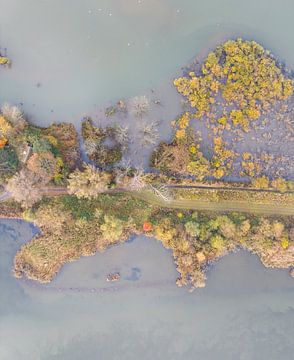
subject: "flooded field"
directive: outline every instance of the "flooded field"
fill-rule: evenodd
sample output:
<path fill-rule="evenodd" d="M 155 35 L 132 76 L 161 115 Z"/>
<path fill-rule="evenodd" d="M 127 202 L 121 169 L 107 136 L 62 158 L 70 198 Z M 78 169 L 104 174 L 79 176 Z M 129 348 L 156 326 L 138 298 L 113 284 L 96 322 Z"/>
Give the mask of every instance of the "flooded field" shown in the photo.
<path fill-rule="evenodd" d="M 147 359 L 261 360 L 292 359 L 294 347 L 294 280 L 284 271 L 265 269 L 256 257 L 244 252 L 232 254 L 222 259 L 208 274 L 207 287 L 190 294 L 187 289 L 178 289 L 175 284 L 177 273 L 170 253 L 155 240 L 141 237 L 97 255 L 66 265 L 54 281 L 46 286 L 14 279 L 11 273 L 13 258 L 22 243 L 29 240 L 36 231 L 30 224 L 0 220 L 0 360 L 75 360 L 86 359 L 117 360 Z M 20 105 L 33 122 L 44 126 L 56 121 L 73 122 L 79 129 L 82 117 L 91 115 L 97 124 L 106 124 L 110 121 L 104 116 L 104 108 L 122 99 L 128 99 L 138 95 L 146 95 L 152 100 L 152 109 L 145 122 L 158 121 L 160 139 L 168 139 L 171 131 L 170 122 L 181 110 L 180 98 L 172 84 L 172 79 L 181 73 L 181 67 L 187 64 L 196 56 L 201 60 L 210 49 L 224 40 L 238 36 L 258 41 L 271 51 L 290 68 L 294 69 L 293 1 L 188 0 L 0 0 L 0 49 L 12 59 L 13 66 L 0 72 L 0 103 L 8 102 Z M 141 125 L 122 117 L 121 123 L 130 127 L 135 141 L 131 150 L 133 162 L 147 166 L 152 146 L 139 147 L 140 141 L 137 135 Z M 106 283 L 106 274 L 117 271 L 121 272 L 122 280 L 116 283 Z"/>

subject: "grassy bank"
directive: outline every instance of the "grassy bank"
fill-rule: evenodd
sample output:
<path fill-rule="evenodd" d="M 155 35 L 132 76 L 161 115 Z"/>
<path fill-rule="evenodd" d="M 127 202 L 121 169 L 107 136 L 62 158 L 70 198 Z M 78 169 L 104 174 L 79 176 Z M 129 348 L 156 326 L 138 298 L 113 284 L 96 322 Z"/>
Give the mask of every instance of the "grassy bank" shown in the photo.
<path fill-rule="evenodd" d="M 42 282 L 49 282 L 66 262 L 74 261 L 82 256 L 92 255 L 97 251 L 104 251 L 110 246 L 127 240 L 131 234 L 144 234 L 154 237 L 162 242 L 163 246 L 172 250 L 179 274 L 178 285 L 189 285 L 193 287 L 201 287 L 205 285 L 205 272 L 209 264 L 237 247 L 242 247 L 257 254 L 265 265 L 281 268 L 286 268 L 294 266 L 294 236 L 293 217 L 269 217 L 232 213 L 197 212 L 192 210 L 185 210 L 171 209 L 149 204 L 143 200 L 137 199 L 125 193 L 121 194 L 100 194 L 96 199 L 78 199 L 73 196 L 65 196 L 44 200 L 36 205 L 31 211 L 26 213 L 26 218 L 34 221 L 41 228 L 41 234 L 36 236 L 32 241 L 24 245 L 16 255 L 14 265 L 14 272 L 17 277 L 24 276 Z"/>

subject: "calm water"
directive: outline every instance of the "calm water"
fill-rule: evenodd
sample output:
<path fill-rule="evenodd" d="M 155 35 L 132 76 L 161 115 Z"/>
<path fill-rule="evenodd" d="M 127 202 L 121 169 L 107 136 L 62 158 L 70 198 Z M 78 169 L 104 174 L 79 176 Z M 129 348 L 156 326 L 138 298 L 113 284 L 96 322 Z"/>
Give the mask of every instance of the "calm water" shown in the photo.
<path fill-rule="evenodd" d="M 105 253 L 83 259 L 65 266 L 61 273 L 53 282 L 46 286 L 14 279 L 11 274 L 13 256 L 20 245 L 31 237 L 35 230 L 28 224 L 9 220 L 0 222 L 0 360 L 66 359 L 70 360 L 91 359 L 107 360 L 158 359 L 199 359 L 250 360 L 291 359 L 294 348 L 293 334 L 294 328 L 294 280 L 284 271 L 264 269 L 256 257 L 245 253 L 233 254 L 221 260 L 208 275 L 207 287 L 191 294 L 185 289 L 178 289 L 174 283 L 177 276 L 170 253 L 162 248 L 159 242 L 146 238 L 138 238 L 131 242 L 111 249 Z M 105 277 L 110 271 L 120 271 L 123 279 L 118 283 L 107 284 Z"/>
<path fill-rule="evenodd" d="M 0 102 L 24 103 L 24 108 L 38 124 L 47 124 L 53 121 L 71 121 L 78 124 L 83 115 L 95 112 L 109 101 L 148 92 L 153 88 L 165 89 L 160 94 L 164 101 L 166 117 L 177 114 L 177 110 L 172 97 L 167 103 L 166 92 L 172 78 L 181 72 L 180 67 L 197 55 L 204 56 L 208 49 L 225 39 L 239 35 L 259 41 L 269 48 L 291 67 L 294 68 L 294 53 L 292 47 L 294 40 L 293 21 L 294 0 L 204 0 L 8 0 L 0 0 L 0 45 L 4 48 L 8 48 L 8 54 L 13 60 L 12 70 L 0 70 Z"/>
<path fill-rule="evenodd" d="M 249 360 L 292 359 L 294 347 L 294 282 L 285 271 L 265 270 L 256 257 L 243 253 L 231 255 L 221 260 L 208 275 L 207 287 L 192 294 L 173 285 L 177 276 L 170 253 L 154 240 L 141 238 L 98 255 L 67 265 L 59 276 L 47 287 L 16 280 L 11 276 L 12 259 L 19 246 L 31 237 L 35 230 L 30 225 L 12 221 L 0 221 L 0 360 L 61 360 L 100 359 L 104 360 L 161 359 Z M 169 134 L 168 123 L 180 110 L 179 98 L 171 85 L 172 78 L 181 73 L 181 66 L 187 63 L 195 56 L 203 57 L 209 49 L 225 39 L 239 35 L 260 41 L 290 67 L 294 68 L 293 0 L 204 0 L 0 0 L 0 43 L 3 49 L 8 47 L 8 54 L 13 60 L 13 68 L 0 70 L 0 103 L 7 101 L 22 105 L 32 120 L 43 126 L 53 121 L 72 121 L 78 126 L 83 115 L 93 115 L 97 121 L 105 121 L 100 110 L 112 101 L 145 93 L 152 99 L 160 99 L 163 105 L 151 111 L 150 117 L 163 122 L 161 131 L 166 138 Z M 116 285 L 105 283 L 105 276 L 111 271 L 121 271 L 122 281 Z"/>

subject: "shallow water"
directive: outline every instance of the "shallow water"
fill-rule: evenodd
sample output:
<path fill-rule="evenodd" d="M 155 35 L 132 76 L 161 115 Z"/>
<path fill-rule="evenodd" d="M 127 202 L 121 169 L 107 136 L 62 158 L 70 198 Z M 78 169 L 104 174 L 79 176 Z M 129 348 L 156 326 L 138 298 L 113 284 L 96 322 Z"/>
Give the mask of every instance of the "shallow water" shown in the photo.
<path fill-rule="evenodd" d="M 294 280 L 284 271 L 265 269 L 256 257 L 243 252 L 230 255 L 222 259 L 208 274 L 207 287 L 191 294 L 185 289 L 178 289 L 174 283 L 177 275 L 170 252 L 166 250 L 156 240 L 140 237 L 126 244 L 115 247 L 104 253 L 82 259 L 66 266 L 52 283 L 45 285 L 14 279 L 11 274 L 13 256 L 21 244 L 30 238 L 35 230 L 30 224 L 7 220 L 0 223 L 0 360 L 41 360 L 120 359 L 219 359 L 254 359 L 258 360 L 281 359 L 291 359 L 294 348 L 293 334 L 294 328 Z M 106 283 L 106 275 L 114 271 L 121 272 L 121 281 L 114 283 Z"/>
<path fill-rule="evenodd" d="M 286 271 L 268 270 L 263 268 L 257 258 L 242 252 L 228 256 L 220 261 L 208 275 L 207 288 L 189 294 L 186 289 L 178 289 L 174 284 L 177 275 L 170 253 L 154 240 L 141 238 L 98 255 L 66 265 L 60 274 L 48 287 L 17 280 L 11 276 L 12 259 L 20 245 L 31 237 L 35 230 L 30 225 L 12 221 L 0 221 L 0 360 L 120 359 L 185 359 L 250 360 L 291 359 L 294 348 L 293 334 L 294 326 L 294 283 Z M 71 121 L 79 127 L 82 116 L 93 115 L 97 122 L 108 123 L 100 110 L 119 99 L 145 94 L 153 100 L 160 99 L 162 106 L 152 104 L 152 112 L 146 120 L 159 120 L 161 137 L 169 138 L 170 131 L 169 122 L 181 111 L 180 100 L 171 84 L 172 78 L 181 73 L 181 68 L 195 56 L 201 58 L 220 41 L 240 35 L 261 42 L 290 67 L 294 68 L 293 0 L 249 0 L 82 0 L 0 0 L 0 44 L 14 62 L 12 68 L 0 70 L 0 103 L 6 101 L 21 105 L 32 120 L 41 126 L 56 121 Z M 104 279 L 110 271 L 121 271 L 122 279 L 119 283 L 109 284 Z M 127 119 L 120 119 L 135 129 L 139 125 Z M 150 150 L 150 146 L 145 153 L 140 150 L 139 163 Z"/>
<path fill-rule="evenodd" d="M 200 60 L 221 41 L 239 36 L 259 41 L 290 68 L 294 69 L 294 54 L 291 45 L 294 41 L 292 18 L 294 4 L 292 0 L 272 1 L 234 0 L 77 0 L 0 0 L 0 45 L 13 61 L 12 69 L 0 69 L 0 103 L 7 102 L 21 105 L 29 119 L 40 125 L 63 121 L 72 122 L 79 128 L 83 117 L 90 115 L 99 124 L 105 125 L 113 122 L 129 126 L 132 143 L 126 157 L 134 165 L 148 166 L 148 160 L 154 145 L 143 145 L 140 130 L 144 124 L 153 121 L 161 123 L 158 128 L 160 136 L 157 140 L 171 138 L 170 122 L 183 110 L 180 104 L 180 98 L 172 84 L 173 78 L 181 74 L 181 67 L 188 64 L 196 57 Z M 141 120 L 131 117 L 116 116 L 112 118 L 105 118 L 104 109 L 120 99 L 125 99 L 145 93 L 152 101 L 160 100 L 160 105 L 152 104 L 150 115 Z M 206 155 L 209 151 L 206 143 L 202 150 Z M 204 130 L 203 139 L 208 142 Z"/>

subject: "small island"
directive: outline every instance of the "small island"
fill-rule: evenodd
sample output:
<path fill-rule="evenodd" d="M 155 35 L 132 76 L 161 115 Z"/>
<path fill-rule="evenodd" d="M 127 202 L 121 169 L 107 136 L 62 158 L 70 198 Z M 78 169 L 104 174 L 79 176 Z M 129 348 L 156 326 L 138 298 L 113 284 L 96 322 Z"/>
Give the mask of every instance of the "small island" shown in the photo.
<path fill-rule="evenodd" d="M 131 165 L 124 159 L 129 150 L 130 139 L 127 130 L 119 124 L 97 127 L 89 116 L 83 119 L 80 144 L 80 135 L 72 124 L 62 123 L 43 128 L 29 123 L 19 107 L 3 104 L 0 114 L 0 180 L 3 192 L 0 196 L 0 214 L 2 218 L 19 218 L 35 223 L 41 232 L 17 252 L 14 261 L 14 273 L 17 278 L 25 277 L 44 283 L 51 281 L 65 263 L 106 250 L 111 246 L 128 240 L 131 235 L 140 234 L 155 238 L 172 251 L 179 275 L 178 286 L 188 285 L 192 289 L 205 286 L 206 272 L 210 265 L 227 253 L 243 248 L 257 255 L 266 267 L 294 269 L 294 121 L 293 74 L 276 60 L 270 52 L 254 41 L 238 39 L 225 42 L 209 53 L 202 63 L 195 62 L 185 68 L 182 76 L 174 80 L 174 86 L 182 97 L 183 112 L 175 119 L 170 119 L 174 134 L 170 142 L 157 142 L 156 122 L 147 125 L 141 130 L 145 144 L 154 145 L 149 168 L 145 170 Z M 120 100 L 114 105 L 105 109 L 105 117 L 111 117 L 118 113 L 131 114 L 140 122 L 149 111 L 150 101 L 146 96 L 138 96 L 127 102 Z M 8 58 L 0 56 L 0 64 L 6 66 L 11 63 Z M 109 274 L 109 281 L 119 280 L 119 274 Z"/>

